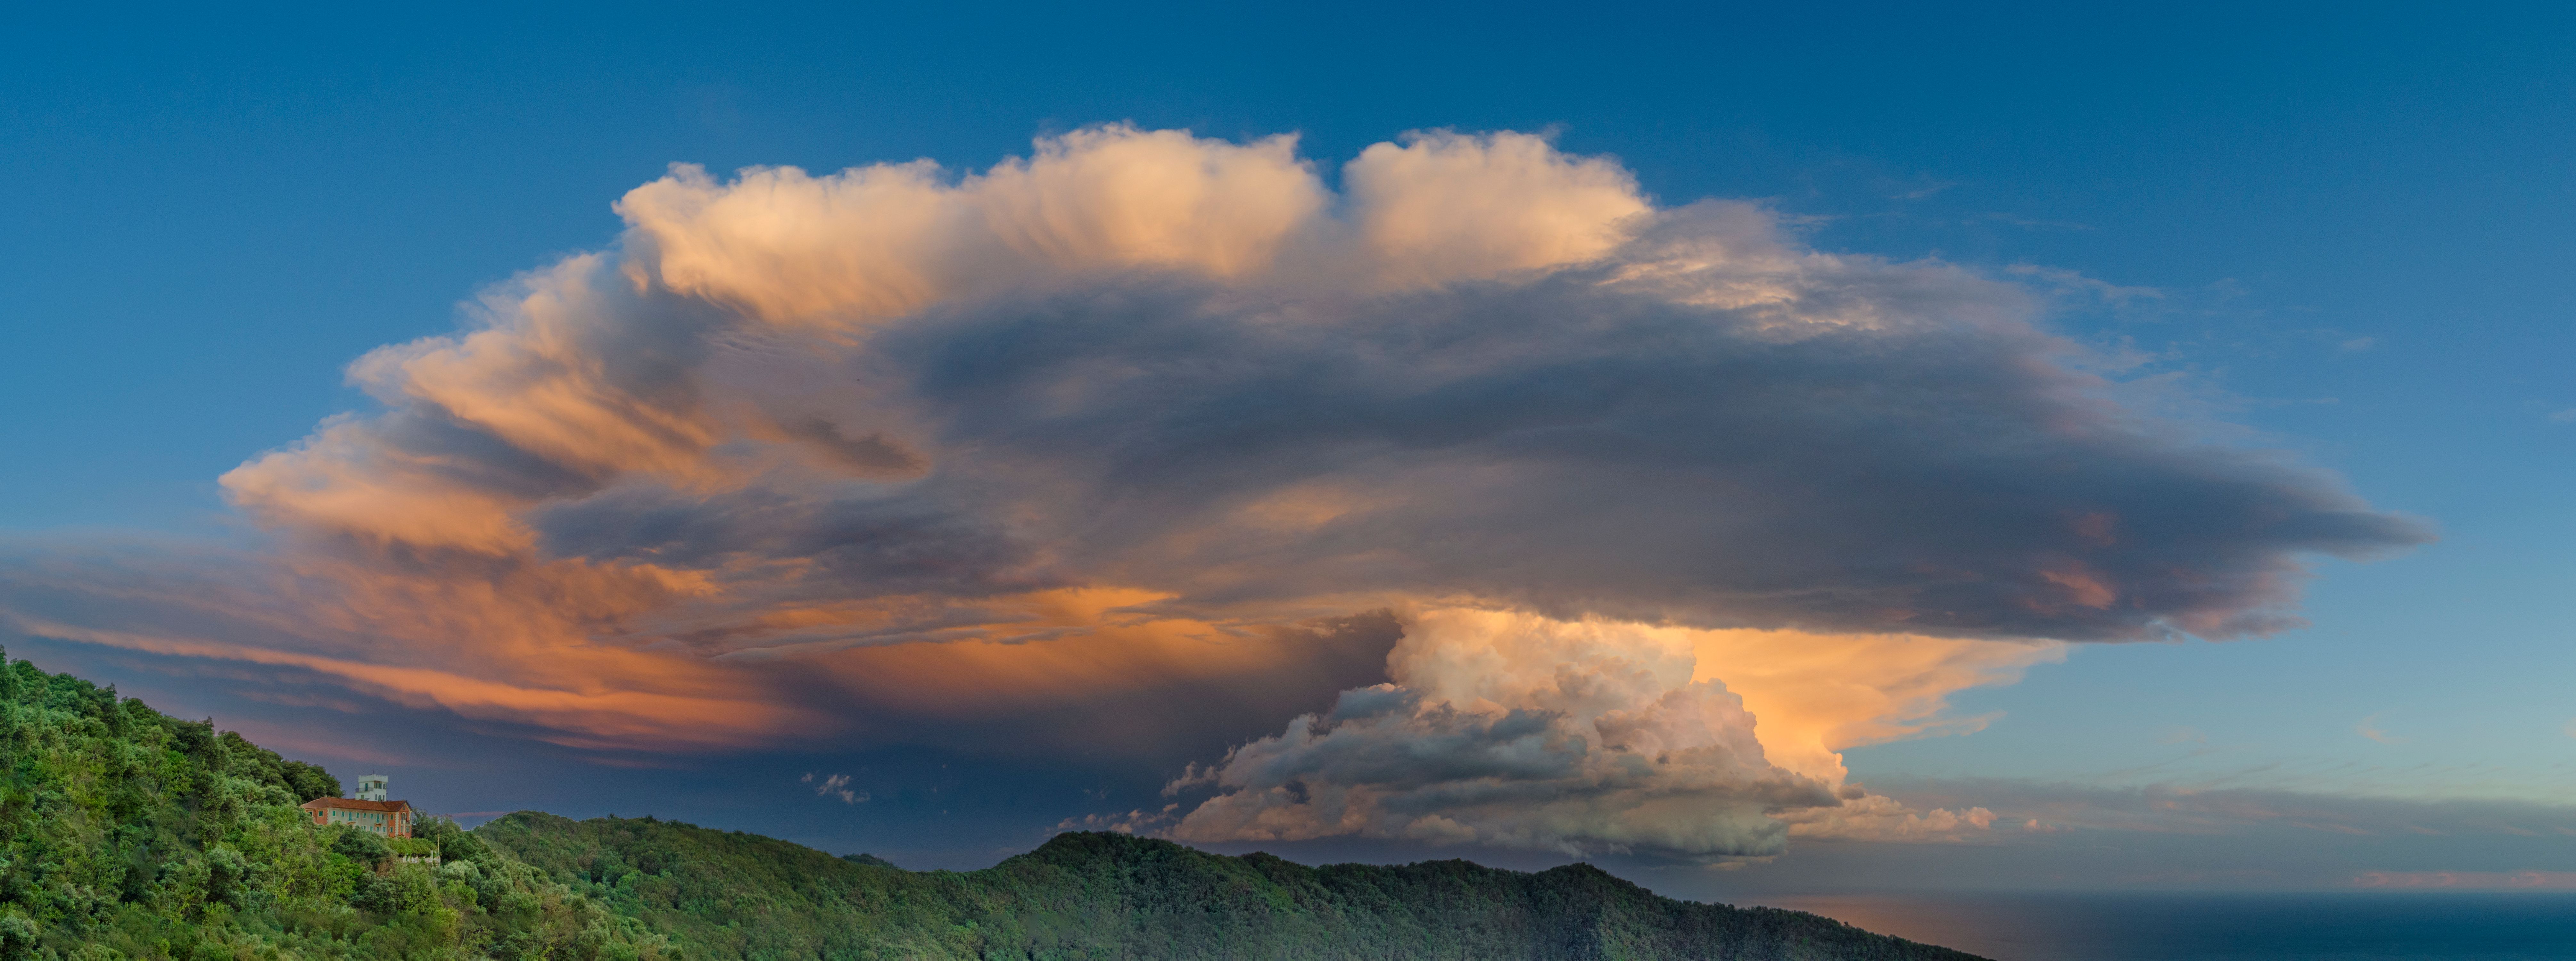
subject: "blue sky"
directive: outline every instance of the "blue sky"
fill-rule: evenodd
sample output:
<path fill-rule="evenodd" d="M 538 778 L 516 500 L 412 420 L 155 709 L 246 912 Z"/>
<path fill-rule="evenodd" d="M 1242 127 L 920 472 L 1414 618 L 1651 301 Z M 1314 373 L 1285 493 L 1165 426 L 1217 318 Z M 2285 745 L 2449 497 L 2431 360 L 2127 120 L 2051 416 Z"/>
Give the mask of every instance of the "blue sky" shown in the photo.
<path fill-rule="evenodd" d="M 1661 208 L 1712 197 L 1758 201 L 1814 251 L 1961 267 L 2044 302 L 2038 323 L 2094 350 L 2128 404 L 2218 445 L 2267 451 L 2339 474 L 2369 505 L 2428 523 L 2440 540 L 2381 561 L 2321 561 L 2300 610 L 2313 627 L 2225 643 L 2080 644 L 2016 682 L 1956 691 L 1950 716 L 1995 715 L 1978 731 L 1847 750 L 1852 780 L 1946 796 L 1960 782 L 2298 792 L 2333 798 L 2556 803 L 2576 781 L 2576 665 L 2560 600 L 2576 588 L 2565 477 L 2576 464 L 2576 298 L 2562 280 L 2576 256 L 2576 82 L 2567 12 L 2537 6 L 2475 13 L 2314 7 L 1997 8 L 1423 7 L 1230 11 L 1162 8 L 811 9 L 738 16 L 700 8 L 518 10 L 44 13 L 0 45 L 0 170 L 15 187 L 0 248 L 6 376 L 0 378 L 0 528 L 33 563 L 105 549 L 156 558 L 260 539 L 215 478 L 344 412 L 381 410 L 342 370 L 370 349 L 450 333 L 476 291 L 622 236 L 611 202 L 679 163 L 835 169 L 927 157 L 963 171 L 1030 154 L 1030 139 L 1118 121 L 1236 143 L 1291 132 L 1329 187 L 1361 149 L 1412 130 L 1545 132 L 1567 156 L 1610 155 Z M 524 729 L 463 724 L 430 707 L 333 694 L 302 680 L 257 697 L 259 667 L 184 665 L 22 630 L 11 653 L 121 684 L 173 712 L 289 727 L 313 709 L 374 731 L 440 730 L 485 748 L 425 751 L 403 777 L 459 812 L 541 804 L 569 814 L 629 813 L 672 766 L 709 773 L 665 810 L 847 851 L 925 836 L 918 860 L 963 866 L 1070 819 L 1126 811 L 1188 752 L 1086 765 L 978 747 L 872 738 L 671 758 L 560 747 Z M 2330 884 L 2359 870 L 2576 872 L 2576 838 L 2471 839 L 2452 847 L 2331 848 L 2292 831 L 2250 845 L 2292 885 Z M 1816 842 L 1805 860 L 1791 852 L 1729 876 L 1793 887 L 1862 886 L 1872 864 L 1971 863 L 1992 847 Z M 2067 872 L 2108 885 L 2147 875 L 2157 856 L 2046 849 L 1996 884 Z M 866 767 L 880 786 L 865 805 L 817 804 L 792 775 Z M 973 823 L 937 830 L 928 787 L 971 766 Z M 600 791 L 514 789 L 518 771 L 603 762 Z M 1196 757 L 1278 729 L 1279 718 L 1203 735 Z M 1415 849 L 1348 840 L 1317 849 L 1394 858 Z"/>

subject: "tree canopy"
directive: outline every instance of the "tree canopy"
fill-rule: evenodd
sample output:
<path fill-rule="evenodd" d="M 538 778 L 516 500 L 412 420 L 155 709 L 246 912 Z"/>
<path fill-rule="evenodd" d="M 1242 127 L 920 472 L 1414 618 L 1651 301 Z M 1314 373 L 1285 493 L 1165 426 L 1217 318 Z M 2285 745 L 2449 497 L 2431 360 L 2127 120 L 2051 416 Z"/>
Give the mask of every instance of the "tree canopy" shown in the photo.
<path fill-rule="evenodd" d="M 22 659 L 0 669 L 0 959 L 636 959 L 1436 959 L 1968 959 L 1967 955 L 1864 932 L 1813 914 L 1672 901 L 1581 864 L 1530 875 L 1450 860 L 1401 866 L 1301 866 L 1264 854 L 1232 858 L 1114 833 L 1069 833 L 984 871 L 910 872 L 866 854 L 839 857 L 776 839 L 647 818 L 579 821 L 524 811 L 469 831 L 438 817 L 417 820 L 414 839 L 389 838 L 344 825 L 315 825 L 297 804 L 341 791 L 332 775 L 199 721 L 179 720 L 68 674 L 47 674 Z"/>

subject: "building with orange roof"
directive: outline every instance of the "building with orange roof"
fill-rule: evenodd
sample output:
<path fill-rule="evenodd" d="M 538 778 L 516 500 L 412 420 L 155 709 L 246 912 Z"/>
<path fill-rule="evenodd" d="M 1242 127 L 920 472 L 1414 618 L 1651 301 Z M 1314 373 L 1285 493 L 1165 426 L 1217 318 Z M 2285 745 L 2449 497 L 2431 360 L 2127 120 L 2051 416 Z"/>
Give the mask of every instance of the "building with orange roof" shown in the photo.
<path fill-rule="evenodd" d="M 351 798 L 329 797 L 317 798 L 300 806 L 312 816 L 315 825 L 345 824 L 389 837 L 411 837 L 414 813 L 407 801 L 386 799 L 386 786 L 390 779 L 384 775 L 366 775 L 359 778 L 360 790 Z"/>

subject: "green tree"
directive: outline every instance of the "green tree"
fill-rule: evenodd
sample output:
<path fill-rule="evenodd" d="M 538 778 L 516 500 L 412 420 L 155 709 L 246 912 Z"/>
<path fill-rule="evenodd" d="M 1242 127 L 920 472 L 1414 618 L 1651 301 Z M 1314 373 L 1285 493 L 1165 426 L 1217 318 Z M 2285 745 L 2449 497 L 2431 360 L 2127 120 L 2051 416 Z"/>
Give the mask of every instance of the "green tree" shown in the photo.
<path fill-rule="evenodd" d="M 340 792 L 339 782 L 317 766 L 291 761 L 207 722 L 176 719 L 68 674 L 48 675 L 28 662 L 0 661 L 0 829 L 0 959 L 380 958 L 661 958 L 670 952 L 662 940 L 527 866 L 464 838 L 451 822 L 425 822 L 426 849 L 458 858 L 439 865 L 401 863 L 385 837 L 344 826 L 315 826 L 297 804 Z"/>

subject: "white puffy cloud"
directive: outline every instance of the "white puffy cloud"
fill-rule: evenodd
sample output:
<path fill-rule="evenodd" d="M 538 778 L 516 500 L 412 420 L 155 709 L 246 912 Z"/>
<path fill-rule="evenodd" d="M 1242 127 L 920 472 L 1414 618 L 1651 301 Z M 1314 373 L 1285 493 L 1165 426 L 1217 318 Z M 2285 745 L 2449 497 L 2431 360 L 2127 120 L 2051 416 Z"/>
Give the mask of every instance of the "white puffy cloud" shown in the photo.
<path fill-rule="evenodd" d="M 1608 158 L 1570 158 L 1539 137 L 1510 132 L 1474 138 L 1445 131 L 1408 136 L 1403 144 L 1379 143 L 1364 150 L 1343 172 L 1366 257 L 1375 265 L 1383 282 L 1399 285 L 1427 284 L 1591 261 L 1610 253 L 1643 224 L 1650 210 L 1631 175 Z"/>
<path fill-rule="evenodd" d="M 1347 835 L 1702 859 L 1776 854 L 1792 836 L 1891 841 L 1947 841 L 1988 829 L 1996 816 L 1984 807 L 1921 810 L 1845 785 L 1838 749 L 1911 732 L 1855 735 L 1835 727 L 1836 719 L 1904 723 L 1938 715 L 1940 695 L 1977 682 L 1944 672 L 1972 642 L 1914 638 L 1930 655 L 1888 656 L 1855 665 L 1841 687 L 1876 690 L 1867 718 L 1773 676 L 1802 673 L 1800 653 L 1779 645 L 1883 652 L 1899 642 L 1891 638 L 1771 637 L 1773 648 L 1756 648 L 1734 633 L 1591 619 L 1568 621 L 1509 611 L 1433 607 L 1404 613 L 1406 634 L 1387 658 L 1393 683 L 1343 692 L 1332 712 L 1293 719 L 1282 733 L 1243 744 L 1209 770 L 1193 769 L 1166 793 L 1211 786 L 1217 791 L 1178 822 L 1171 833 L 1188 840 L 1292 840 Z M 1811 751 L 1794 768 L 1767 757 L 1768 735 L 1740 697 L 1709 674 L 1728 667 L 1701 663 L 1707 651 L 1724 651 L 1776 685 L 1780 715 L 1834 740 L 1787 739 L 1793 750 Z M 1889 695 L 1927 699 L 1905 710 L 1886 707 Z"/>
<path fill-rule="evenodd" d="M 1406 616 L 1408 632 L 1388 659 L 1394 683 L 1345 691 L 1330 714 L 1299 717 L 1282 733 L 1237 747 L 1217 768 L 1175 784 L 1175 790 L 1203 780 L 1221 790 L 1178 822 L 1174 836 L 1199 840 L 1292 840 L 1343 834 L 1589 852 L 1639 850 L 1695 857 L 1777 853 L 1786 835 L 1773 810 L 1836 804 L 1828 785 L 1770 765 L 1741 701 L 1716 682 L 1690 680 L 1695 660 L 1686 640 L 1669 631 L 1598 620 L 1569 622 L 1497 611 L 1434 608 Z"/>
<path fill-rule="evenodd" d="M 1227 278 L 1267 273 L 1285 250 L 1318 226 L 1330 196 L 1285 135 L 1241 145 L 1195 138 L 1182 131 L 1146 131 L 1114 124 L 1041 140 L 1033 158 L 1011 160 L 952 184 L 931 161 L 877 165 L 817 178 L 795 168 L 756 168 L 722 184 L 696 166 L 675 166 L 670 176 L 631 191 L 616 207 L 629 223 L 627 267 L 637 279 L 672 292 L 722 303 L 773 324 L 850 331 L 941 301 L 1092 270 L 1185 269 Z"/>

